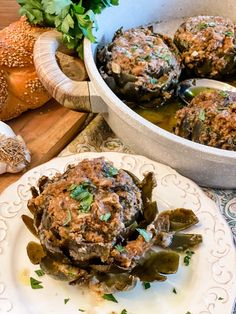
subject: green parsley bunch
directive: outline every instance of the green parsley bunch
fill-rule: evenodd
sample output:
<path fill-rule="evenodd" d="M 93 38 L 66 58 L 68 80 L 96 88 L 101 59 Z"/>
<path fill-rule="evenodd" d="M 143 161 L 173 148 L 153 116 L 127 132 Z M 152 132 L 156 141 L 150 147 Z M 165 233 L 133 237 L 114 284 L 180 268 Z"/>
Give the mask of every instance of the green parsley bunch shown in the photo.
<path fill-rule="evenodd" d="M 45 26 L 55 27 L 58 31 L 62 33 L 63 40 L 69 49 L 74 49 L 78 53 L 80 57 L 83 57 L 83 38 L 87 37 L 91 42 L 95 42 L 95 38 L 93 34 L 93 29 L 98 27 L 97 26 L 95 15 L 100 13 L 105 8 L 114 5 L 118 5 L 119 0 L 43 0 L 17 0 L 21 7 L 20 10 L 20 14 L 27 16 L 30 23 Z"/>

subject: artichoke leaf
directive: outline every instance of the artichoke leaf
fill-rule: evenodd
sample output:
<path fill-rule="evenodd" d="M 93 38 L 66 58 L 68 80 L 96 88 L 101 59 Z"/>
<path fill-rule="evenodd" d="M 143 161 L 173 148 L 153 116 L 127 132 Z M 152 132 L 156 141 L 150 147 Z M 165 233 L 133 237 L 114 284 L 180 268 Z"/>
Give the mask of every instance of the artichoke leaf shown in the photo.
<path fill-rule="evenodd" d="M 131 270 L 129 268 L 125 268 L 114 264 L 105 265 L 97 265 L 93 264 L 88 266 L 92 269 L 100 273 L 109 273 L 115 274 L 125 273 Z"/>
<path fill-rule="evenodd" d="M 142 181 L 135 175 L 131 172 L 127 170 L 123 169 L 133 180 L 136 186 L 140 188 L 142 185 Z"/>
<path fill-rule="evenodd" d="M 30 241 L 27 246 L 26 248 L 27 252 L 27 254 L 32 264 L 36 265 L 40 263 L 42 259 L 46 256 L 46 252 L 45 254 L 43 247 L 42 248 L 41 244 L 40 244 L 33 241 Z"/>
<path fill-rule="evenodd" d="M 152 172 L 150 172 L 146 174 L 142 182 L 142 198 L 144 205 L 145 208 L 146 204 L 152 200 L 152 193 L 155 186 L 156 188 L 156 183 L 155 174 Z"/>
<path fill-rule="evenodd" d="M 138 224 L 136 220 L 132 223 L 132 224 L 126 227 L 122 233 L 122 237 L 125 239 L 130 239 L 135 232 L 136 232 L 136 228 L 138 227 Z"/>
<path fill-rule="evenodd" d="M 74 266 L 67 264 L 62 263 L 59 261 L 54 259 L 47 255 L 47 256 L 42 259 L 40 263 L 40 266 L 42 270 L 53 278 L 58 280 L 71 282 L 79 280 L 84 280 L 88 275 L 88 273 L 84 270 Z"/>
<path fill-rule="evenodd" d="M 121 291 L 126 291 L 130 290 L 134 288 L 137 282 L 137 278 L 127 273 L 123 273 L 119 274 L 96 274 L 94 280 L 89 284 L 95 287 L 90 287 L 104 292 L 105 293 L 113 293 Z"/>
<path fill-rule="evenodd" d="M 174 235 L 173 233 L 171 244 L 167 247 L 173 250 L 180 251 L 186 251 L 186 250 L 194 247 L 202 243 L 202 235 L 198 234 L 191 234 L 179 233 L 175 233 Z"/>
<path fill-rule="evenodd" d="M 162 219 L 166 217 L 168 217 L 170 225 L 168 231 L 179 231 L 184 230 L 198 223 L 199 221 L 197 217 L 192 210 L 188 209 L 180 208 L 176 208 L 178 209 L 164 211 L 160 213 L 157 220 Z"/>
<path fill-rule="evenodd" d="M 150 282 L 157 280 L 158 281 L 162 281 L 166 280 L 166 276 L 162 275 L 163 274 L 172 274 L 177 272 L 179 264 L 179 256 L 178 254 L 174 252 L 164 251 L 157 252 L 150 250 L 146 255 L 140 262 L 132 271 L 131 274 L 136 276 L 140 278 L 141 281 L 145 281 Z"/>
<path fill-rule="evenodd" d="M 21 216 L 22 220 L 29 231 L 37 238 L 38 238 L 38 233 L 36 229 L 34 224 L 34 220 L 30 217 L 26 215 L 23 215 Z"/>
<path fill-rule="evenodd" d="M 158 211 L 157 202 L 155 201 L 147 203 L 143 209 L 143 214 L 145 221 L 146 224 L 148 225 L 154 222 L 158 214 Z"/>

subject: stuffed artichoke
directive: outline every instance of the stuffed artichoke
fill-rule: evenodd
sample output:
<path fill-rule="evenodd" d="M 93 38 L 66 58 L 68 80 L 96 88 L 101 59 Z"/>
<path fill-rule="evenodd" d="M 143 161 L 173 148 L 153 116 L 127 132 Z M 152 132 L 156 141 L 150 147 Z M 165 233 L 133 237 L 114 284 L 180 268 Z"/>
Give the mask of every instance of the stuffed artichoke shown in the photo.
<path fill-rule="evenodd" d="M 236 150 L 236 93 L 230 92 L 211 90 L 207 90 L 200 93 L 200 94 L 193 98 L 189 105 L 179 110 L 176 114 L 177 124 L 175 130 L 175 134 L 199 143 L 219 148 L 230 150 Z"/>
<path fill-rule="evenodd" d="M 174 42 L 180 51 L 183 62 L 190 75 L 200 77 L 219 78 L 227 76 L 231 76 L 236 73 L 236 58 L 235 47 L 236 39 L 235 26 L 230 19 L 217 16 L 197 16 L 188 18 L 177 30 L 174 37 Z"/>
<path fill-rule="evenodd" d="M 95 290 L 108 293 L 130 289 L 134 287 L 138 279 L 142 281 L 166 280 L 166 275 L 178 271 L 179 255 L 173 251 L 165 251 L 157 252 L 153 249 L 158 245 L 162 247 L 181 251 L 199 244 L 202 240 L 201 235 L 178 233 L 199 221 L 191 210 L 185 209 L 170 210 L 159 214 L 156 203 L 152 201 L 152 191 L 156 183 L 153 173 L 147 173 L 142 182 L 129 172 L 116 169 L 111 162 L 107 162 L 102 158 L 90 160 L 84 160 L 76 166 L 71 166 L 62 174 L 58 174 L 51 179 L 43 177 L 39 180 L 38 188 L 32 187 L 33 198 L 29 200 L 28 206 L 34 218 L 23 215 L 23 220 L 32 233 L 39 238 L 40 243 L 30 242 L 27 247 L 28 255 L 32 263 L 39 264 L 46 273 L 57 279 L 66 281 L 72 284 L 87 284 Z"/>
<path fill-rule="evenodd" d="M 143 106 L 154 107 L 160 105 L 172 97 L 181 72 L 181 67 L 180 60 L 177 49 L 169 37 L 160 35 L 153 32 L 152 27 L 140 27 L 124 31 L 121 29 L 117 31 L 111 43 L 98 51 L 97 57 L 99 70 L 103 78 L 111 89 L 123 100 L 128 104 L 142 104 Z"/>

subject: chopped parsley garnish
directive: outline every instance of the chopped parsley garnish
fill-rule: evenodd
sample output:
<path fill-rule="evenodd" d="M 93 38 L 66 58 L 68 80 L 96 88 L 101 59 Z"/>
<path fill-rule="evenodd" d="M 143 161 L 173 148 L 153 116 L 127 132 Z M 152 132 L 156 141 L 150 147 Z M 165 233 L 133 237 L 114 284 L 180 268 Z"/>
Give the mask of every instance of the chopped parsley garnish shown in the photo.
<path fill-rule="evenodd" d="M 33 289 L 41 289 L 44 287 L 40 284 L 43 282 L 37 280 L 32 277 L 30 277 L 30 282 L 32 290 Z"/>
<path fill-rule="evenodd" d="M 152 239 L 152 235 L 145 230 L 145 229 L 140 228 L 136 228 L 136 229 L 139 233 L 144 239 L 147 243 L 148 242 Z"/>
<path fill-rule="evenodd" d="M 133 53 L 137 50 L 138 46 L 139 45 L 132 45 L 131 50 L 132 54 Z"/>
<path fill-rule="evenodd" d="M 129 58 L 133 57 L 132 56 L 130 52 L 126 50 L 124 54 L 126 55 L 124 56 L 127 56 Z"/>
<path fill-rule="evenodd" d="M 223 33 L 228 37 L 234 37 L 234 32 L 230 31 L 227 31 Z"/>
<path fill-rule="evenodd" d="M 189 251 L 189 250 L 185 252 L 186 254 L 186 256 L 184 258 L 184 262 L 185 266 L 189 266 L 191 258 L 194 253 L 193 251 Z"/>
<path fill-rule="evenodd" d="M 223 91 L 218 92 L 220 93 L 218 94 L 224 98 L 228 98 L 230 96 L 228 92 L 221 90 Z"/>
<path fill-rule="evenodd" d="M 214 22 L 204 23 L 206 22 L 202 22 L 198 24 L 197 29 L 202 30 L 207 28 L 208 27 L 215 27 L 216 25 L 216 23 Z"/>
<path fill-rule="evenodd" d="M 126 309 L 123 309 L 120 314 L 127 314 L 128 313 Z"/>
<path fill-rule="evenodd" d="M 101 297 L 103 297 L 103 299 L 117 303 L 118 303 L 117 299 L 112 295 L 114 294 L 105 294 Z"/>
<path fill-rule="evenodd" d="M 218 296 L 218 300 L 223 300 L 225 298 L 219 297 Z"/>
<path fill-rule="evenodd" d="M 78 311 L 83 312 L 84 312 L 86 311 L 82 309 L 78 309 Z"/>
<path fill-rule="evenodd" d="M 67 216 L 65 220 L 66 221 L 64 221 L 62 226 L 67 226 L 70 222 L 72 218 L 71 212 L 68 208 L 67 212 Z"/>
<path fill-rule="evenodd" d="M 64 304 L 67 304 L 69 302 L 70 298 L 66 298 L 68 299 L 64 299 Z"/>
<path fill-rule="evenodd" d="M 155 78 L 150 78 L 150 83 L 154 85 L 155 84 L 157 84 L 158 80 Z"/>
<path fill-rule="evenodd" d="M 208 25 L 210 27 L 215 27 L 216 25 L 216 23 L 214 22 L 209 22 Z"/>
<path fill-rule="evenodd" d="M 199 113 L 199 120 L 204 121 L 205 119 L 205 110 L 203 109 L 201 109 Z"/>
<path fill-rule="evenodd" d="M 158 51 L 156 51 L 154 52 L 155 56 L 156 56 L 161 59 L 167 62 L 168 63 L 170 62 L 172 57 L 170 53 L 169 52 L 165 52 L 165 53 Z"/>
<path fill-rule="evenodd" d="M 143 282 L 142 284 L 145 290 L 149 289 L 151 286 L 152 285 L 148 282 Z"/>
<path fill-rule="evenodd" d="M 206 29 L 208 26 L 208 24 L 204 22 L 202 22 L 198 24 L 197 28 L 200 30 Z"/>
<path fill-rule="evenodd" d="M 188 311 L 187 313 L 186 311 L 186 314 L 190 314 L 192 313 Z"/>
<path fill-rule="evenodd" d="M 107 164 L 105 164 L 103 168 L 103 172 L 106 177 L 111 177 L 115 176 L 119 173 L 118 169 L 111 165 Z"/>
<path fill-rule="evenodd" d="M 177 294 L 177 292 L 175 288 L 172 289 L 174 290 L 172 290 L 174 294 Z"/>
<path fill-rule="evenodd" d="M 151 56 L 150 55 L 146 55 L 144 58 L 145 61 L 150 61 L 151 60 Z"/>
<path fill-rule="evenodd" d="M 121 245 L 116 245 L 115 247 L 120 253 L 124 253 L 128 251 L 125 249 L 126 248 Z"/>
<path fill-rule="evenodd" d="M 45 274 L 45 272 L 41 269 L 39 269 L 34 272 L 40 277 L 44 276 Z"/>
<path fill-rule="evenodd" d="M 81 202 L 80 203 L 78 210 L 79 210 L 79 213 L 87 213 L 90 209 L 91 205 L 93 201 L 93 194 L 89 191 L 92 189 L 97 188 L 89 181 L 85 181 L 78 185 L 72 184 L 69 189 L 71 191 L 70 196 L 73 200 L 74 199 Z"/>
<path fill-rule="evenodd" d="M 93 202 L 93 196 L 90 192 L 83 200 L 81 200 L 79 207 L 79 212 L 85 213 L 89 212 L 91 205 Z"/>
<path fill-rule="evenodd" d="M 109 212 L 106 213 L 100 216 L 100 220 L 103 221 L 107 222 L 111 216 L 111 213 Z"/>

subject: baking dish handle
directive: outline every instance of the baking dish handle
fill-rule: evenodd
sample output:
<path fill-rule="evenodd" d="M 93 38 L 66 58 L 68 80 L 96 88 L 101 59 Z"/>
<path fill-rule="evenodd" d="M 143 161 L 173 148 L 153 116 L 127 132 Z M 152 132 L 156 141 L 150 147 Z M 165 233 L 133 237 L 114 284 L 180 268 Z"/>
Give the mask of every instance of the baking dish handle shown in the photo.
<path fill-rule="evenodd" d="M 53 29 L 52 31 L 48 31 L 39 36 L 34 47 L 34 62 L 37 73 L 40 80 L 47 90 L 59 103 L 68 108 L 71 109 L 84 112 L 106 112 L 107 108 L 106 104 L 96 92 L 91 81 L 74 81 L 67 77 L 61 70 L 56 60 L 55 54 L 58 48 L 62 43 L 61 34 Z"/>

